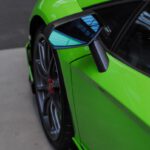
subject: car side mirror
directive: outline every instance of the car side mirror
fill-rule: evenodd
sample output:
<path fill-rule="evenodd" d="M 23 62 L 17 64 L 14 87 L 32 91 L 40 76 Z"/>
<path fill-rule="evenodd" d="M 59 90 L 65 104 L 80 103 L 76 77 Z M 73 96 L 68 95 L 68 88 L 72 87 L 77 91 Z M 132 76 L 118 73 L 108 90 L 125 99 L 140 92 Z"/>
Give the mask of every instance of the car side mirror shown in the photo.
<path fill-rule="evenodd" d="M 97 67 L 99 72 L 106 72 L 108 68 L 109 64 L 109 59 L 107 55 L 105 50 L 104 49 L 104 48 L 100 42 L 101 41 L 97 38 L 88 46 L 90 46 L 91 52 L 95 61 Z"/>
<path fill-rule="evenodd" d="M 94 59 L 96 64 L 99 71 L 100 72 L 104 72 L 107 70 L 108 66 L 108 58 L 105 51 L 104 50 L 100 44 L 98 38 L 97 38 L 103 28 L 103 26 L 100 22 L 96 14 L 89 13 L 85 14 L 81 13 L 80 14 L 71 16 L 72 17 L 67 17 L 63 19 L 61 19 L 51 24 L 46 29 L 46 33 L 48 30 L 48 35 L 47 33 L 48 40 L 53 48 L 57 50 L 60 49 L 64 49 L 77 47 L 82 46 L 89 46 Z"/>

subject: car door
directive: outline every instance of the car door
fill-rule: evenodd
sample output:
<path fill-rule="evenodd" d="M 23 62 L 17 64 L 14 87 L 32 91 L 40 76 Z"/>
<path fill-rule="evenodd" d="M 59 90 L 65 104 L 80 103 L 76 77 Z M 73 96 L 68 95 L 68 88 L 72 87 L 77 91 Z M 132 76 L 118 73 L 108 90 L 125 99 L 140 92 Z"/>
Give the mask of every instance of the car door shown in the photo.
<path fill-rule="evenodd" d="M 85 56 L 78 60 L 74 61 L 71 65 L 74 102 L 78 124 L 79 131 L 82 145 L 85 149 L 94 150 L 108 150 L 112 149 L 117 150 L 142 150 L 140 149 L 149 150 L 150 148 L 150 109 L 150 93 L 149 86 L 150 88 L 149 67 L 150 63 L 149 61 L 150 57 L 149 53 L 150 47 L 148 43 L 150 38 L 146 36 L 146 43 L 143 41 L 147 32 L 149 31 L 150 27 L 148 22 L 150 17 L 149 10 L 147 7 L 140 11 L 138 15 L 120 43 L 119 43 L 114 52 L 110 50 L 120 30 L 134 11 L 137 5 L 132 6 L 123 4 L 125 5 L 119 5 L 97 11 L 101 17 L 105 22 L 106 29 L 99 35 L 104 44 L 109 50 L 107 54 L 109 58 L 109 67 L 107 71 L 103 73 L 98 72 L 98 71 L 91 55 Z M 145 26 L 144 35 L 140 35 L 144 32 L 142 31 Z M 134 41 L 128 41 L 133 37 Z M 104 15 L 100 14 L 104 12 Z M 139 24 L 139 27 L 135 26 Z"/>

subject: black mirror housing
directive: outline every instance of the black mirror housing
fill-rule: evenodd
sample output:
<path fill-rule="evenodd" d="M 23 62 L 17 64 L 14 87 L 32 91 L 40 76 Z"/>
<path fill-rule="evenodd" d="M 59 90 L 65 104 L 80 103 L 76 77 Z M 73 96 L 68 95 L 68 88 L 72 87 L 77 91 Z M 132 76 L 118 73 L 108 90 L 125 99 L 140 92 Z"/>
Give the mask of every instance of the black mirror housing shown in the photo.
<path fill-rule="evenodd" d="M 44 32 L 51 46 L 55 49 L 65 49 L 77 47 L 82 46 L 87 46 L 91 43 L 92 43 L 94 39 L 98 36 L 102 28 L 102 24 L 100 23 L 99 18 L 96 13 L 91 10 L 89 11 L 90 10 L 86 11 L 69 16 L 63 18 L 55 21 L 51 23 L 45 28 Z"/>
<path fill-rule="evenodd" d="M 109 64 L 109 59 L 106 53 L 106 52 L 103 47 L 98 38 L 96 38 L 90 45 L 90 49 L 92 54 L 97 67 L 99 72 L 106 72 L 108 68 Z"/>
<path fill-rule="evenodd" d="M 98 38 L 98 37 L 100 33 L 103 29 L 103 25 L 100 21 L 99 18 L 95 12 L 91 11 L 87 11 L 80 13 L 69 16 L 51 23 L 46 27 L 44 32 L 49 42 L 53 49 L 57 50 L 64 49 L 72 48 L 82 46 L 89 46 L 94 59 L 99 72 L 105 72 L 108 68 L 109 64 L 109 60 L 105 50 L 104 49 Z"/>

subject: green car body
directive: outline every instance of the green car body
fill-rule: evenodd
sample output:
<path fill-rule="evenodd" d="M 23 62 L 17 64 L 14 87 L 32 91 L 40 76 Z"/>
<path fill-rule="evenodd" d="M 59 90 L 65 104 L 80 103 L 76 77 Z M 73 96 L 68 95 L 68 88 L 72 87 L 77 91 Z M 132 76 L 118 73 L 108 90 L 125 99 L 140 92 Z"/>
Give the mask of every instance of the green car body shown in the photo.
<path fill-rule="evenodd" d="M 88 46 L 83 46 L 81 47 L 61 50 L 57 51 L 64 79 L 67 95 L 72 116 L 75 134 L 73 140 L 80 150 L 120 150 L 150 150 L 150 92 L 149 88 L 150 84 L 150 78 L 138 71 L 117 59 L 108 52 L 107 53 L 109 60 L 109 67 L 107 71 L 103 73 L 98 72 L 94 61 Z M 108 2 L 108 0 L 69 0 L 38 0 L 34 8 L 31 18 L 31 25 L 30 34 L 32 33 L 33 27 L 34 22 L 37 18 L 41 18 L 47 25 L 55 20 L 84 11 L 83 8 L 98 4 L 100 5 Z M 27 48 L 27 52 L 29 63 L 30 78 L 34 81 L 30 64 L 31 58 L 30 42 Z"/>

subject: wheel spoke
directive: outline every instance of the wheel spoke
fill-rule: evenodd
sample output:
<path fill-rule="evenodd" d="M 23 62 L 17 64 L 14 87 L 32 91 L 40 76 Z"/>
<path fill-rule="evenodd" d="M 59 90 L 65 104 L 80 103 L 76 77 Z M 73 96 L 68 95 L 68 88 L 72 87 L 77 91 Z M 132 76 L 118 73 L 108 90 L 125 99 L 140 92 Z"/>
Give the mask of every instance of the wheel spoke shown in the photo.
<path fill-rule="evenodd" d="M 54 62 L 54 58 L 52 56 L 49 62 L 48 71 L 50 76 L 52 70 L 52 66 Z"/>
<path fill-rule="evenodd" d="M 51 102 L 50 111 L 52 120 L 54 129 L 55 130 L 51 131 L 51 134 L 58 134 L 60 131 L 60 121 L 58 116 L 58 112 L 57 111 L 56 106 L 53 101 Z"/>
<path fill-rule="evenodd" d="M 47 104 L 49 100 L 50 102 L 51 95 L 48 93 L 45 97 L 43 101 L 44 101 L 43 106 L 43 107 L 42 111 L 44 116 L 46 115 L 47 109 Z"/>
<path fill-rule="evenodd" d="M 48 85 L 37 85 L 36 88 L 38 91 L 47 91 L 48 89 Z"/>
<path fill-rule="evenodd" d="M 39 74 L 43 79 L 47 79 L 48 77 L 48 73 L 45 69 L 44 67 L 43 69 L 43 65 L 42 65 L 40 60 L 38 58 L 36 61 L 36 67 Z"/>
<path fill-rule="evenodd" d="M 55 100 L 55 104 L 57 107 L 58 112 L 60 112 L 61 114 L 62 110 L 62 106 L 60 100 L 61 102 L 59 94 L 56 94 L 53 96 Z"/>
<path fill-rule="evenodd" d="M 46 59 L 45 50 L 45 46 L 44 41 L 43 43 L 39 43 L 38 45 L 39 57 L 42 67 L 46 73 L 47 70 L 46 69 Z"/>
<path fill-rule="evenodd" d="M 43 74 L 47 75 L 48 74 L 48 70 L 46 66 L 46 57 L 45 50 L 46 52 L 45 47 L 44 41 L 40 42 L 38 44 L 38 55 L 39 53 L 38 57 L 40 58 L 36 59 L 36 61 L 37 63 L 40 68 L 40 70 L 41 70 Z"/>

